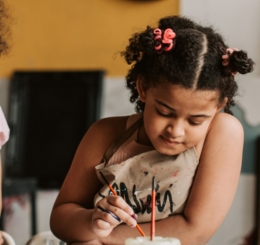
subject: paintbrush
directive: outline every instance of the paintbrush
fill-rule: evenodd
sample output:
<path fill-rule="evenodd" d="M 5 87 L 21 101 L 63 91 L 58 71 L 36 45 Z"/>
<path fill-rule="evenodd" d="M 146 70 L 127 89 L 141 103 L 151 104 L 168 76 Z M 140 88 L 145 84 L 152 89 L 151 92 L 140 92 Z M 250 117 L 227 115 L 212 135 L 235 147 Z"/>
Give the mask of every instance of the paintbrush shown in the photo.
<path fill-rule="evenodd" d="M 156 182 L 155 177 L 153 177 L 152 184 L 152 192 L 151 209 L 152 209 L 151 213 L 151 217 L 150 234 L 150 240 L 153 241 L 155 233 L 155 208 L 156 186 Z"/>
<path fill-rule="evenodd" d="M 109 183 L 101 171 L 100 173 L 103 179 L 113 194 L 113 195 L 117 196 L 117 194 L 115 190 L 113 188 Z M 137 223 L 136 226 L 137 229 L 144 238 L 146 236 L 144 232 L 143 232 L 141 228 Z"/>

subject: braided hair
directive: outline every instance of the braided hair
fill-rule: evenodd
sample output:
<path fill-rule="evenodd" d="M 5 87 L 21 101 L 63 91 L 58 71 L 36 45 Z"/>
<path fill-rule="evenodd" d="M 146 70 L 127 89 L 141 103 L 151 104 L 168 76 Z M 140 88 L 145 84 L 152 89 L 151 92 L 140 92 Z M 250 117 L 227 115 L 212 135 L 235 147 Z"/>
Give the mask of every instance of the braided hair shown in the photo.
<path fill-rule="evenodd" d="M 224 108 L 224 111 L 231 114 L 230 107 L 234 105 L 234 100 L 238 87 L 233 74 L 237 72 L 244 74 L 252 71 L 254 63 L 247 55 L 246 51 L 235 51 L 229 55 L 229 64 L 223 67 L 222 58 L 228 48 L 220 34 L 216 33 L 212 27 L 204 27 L 184 17 L 174 16 L 170 16 L 161 19 L 158 23 L 158 29 L 164 32 L 168 29 L 172 29 L 176 36 L 173 40 L 173 47 L 170 51 L 166 51 L 167 44 L 162 43 L 158 45 L 158 41 L 155 37 L 155 29 L 149 26 L 142 32 L 134 34 L 129 40 L 129 44 L 121 54 L 129 65 L 132 65 L 126 77 L 127 88 L 131 90 L 130 102 L 136 103 L 135 112 L 143 112 L 145 104 L 140 99 L 136 87 L 136 80 L 140 75 L 143 79 L 146 87 L 156 86 L 163 79 L 173 84 L 183 86 L 184 88 L 198 90 L 212 90 L 219 91 L 220 96 L 219 99 L 220 104 L 225 98 L 229 98 Z M 159 47 L 161 48 L 158 52 Z"/>

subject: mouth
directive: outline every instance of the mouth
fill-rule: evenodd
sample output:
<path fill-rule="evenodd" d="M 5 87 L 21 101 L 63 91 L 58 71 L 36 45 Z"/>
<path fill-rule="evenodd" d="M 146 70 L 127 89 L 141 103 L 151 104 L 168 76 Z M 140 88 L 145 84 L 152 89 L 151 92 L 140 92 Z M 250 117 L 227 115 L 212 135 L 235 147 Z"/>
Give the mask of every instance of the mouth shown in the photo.
<path fill-rule="evenodd" d="M 175 146 L 181 144 L 181 142 L 167 138 L 163 137 L 165 136 L 160 136 L 164 143 L 171 146 Z"/>

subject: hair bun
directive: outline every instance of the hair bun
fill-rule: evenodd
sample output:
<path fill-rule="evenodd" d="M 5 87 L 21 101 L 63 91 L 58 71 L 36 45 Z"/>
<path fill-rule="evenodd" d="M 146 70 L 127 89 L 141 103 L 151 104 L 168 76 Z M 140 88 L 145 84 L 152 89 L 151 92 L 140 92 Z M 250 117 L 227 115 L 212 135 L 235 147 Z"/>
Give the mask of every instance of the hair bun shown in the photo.
<path fill-rule="evenodd" d="M 241 74 L 245 74 L 253 71 L 253 69 L 254 63 L 252 59 L 248 58 L 247 54 L 245 51 L 241 50 L 239 51 L 234 51 L 230 56 L 229 62 L 230 60 L 229 69 L 233 72 L 238 72 Z"/>

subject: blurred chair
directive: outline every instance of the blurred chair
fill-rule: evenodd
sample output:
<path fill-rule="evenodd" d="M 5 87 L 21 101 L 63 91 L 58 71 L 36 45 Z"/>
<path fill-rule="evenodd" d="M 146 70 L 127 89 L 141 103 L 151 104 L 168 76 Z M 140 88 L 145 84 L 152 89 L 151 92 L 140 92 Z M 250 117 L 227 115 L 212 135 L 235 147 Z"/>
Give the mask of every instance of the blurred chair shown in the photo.
<path fill-rule="evenodd" d="M 67 244 L 56 237 L 54 235 L 51 231 L 44 231 L 37 234 L 30 238 L 30 240 L 25 244 L 28 245 L 65 245 Z"/>
<path fill-rule="evenodd" d="M 2 232 L 2 236 L 4 241 L 3 245 L 16 245 L 14 240 L 11 236 L 11 235 L 4 231 L 0 231 Z"/>

